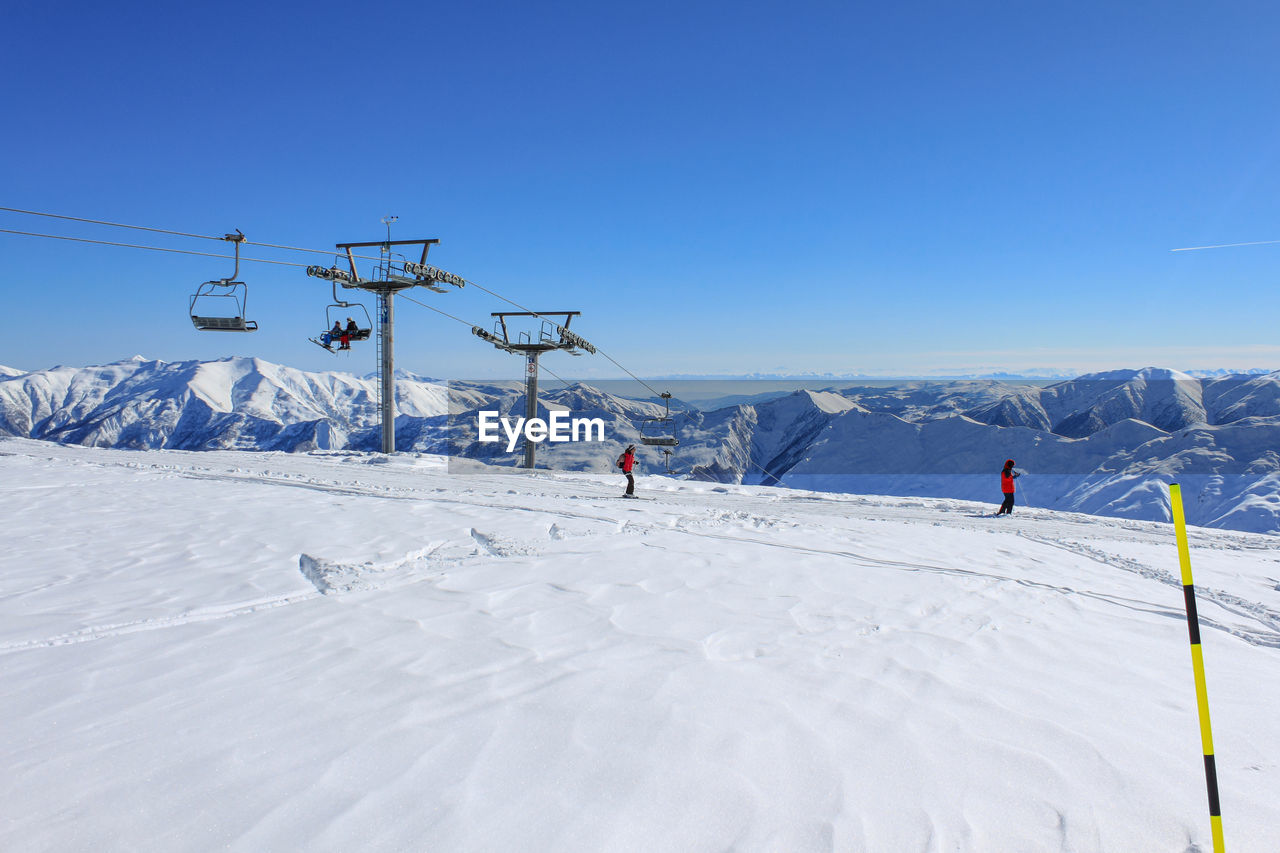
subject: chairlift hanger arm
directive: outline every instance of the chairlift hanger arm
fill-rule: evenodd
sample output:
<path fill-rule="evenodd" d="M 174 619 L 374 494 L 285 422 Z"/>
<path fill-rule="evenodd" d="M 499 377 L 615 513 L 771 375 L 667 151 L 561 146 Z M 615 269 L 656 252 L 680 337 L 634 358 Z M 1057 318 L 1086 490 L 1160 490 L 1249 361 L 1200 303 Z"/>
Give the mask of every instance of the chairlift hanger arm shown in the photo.
<path fill-rule="evenodd" d="M 236 234 L 225 234 L 222 239 L 233 243 L 235 254 L 235 267 L 232 276 L 224 281 L 233 281 L 238 279 L 238 270 L 240 259 L 240 245 L 245 242 L 246 238 L 242 231 L 236 229 Z"/>

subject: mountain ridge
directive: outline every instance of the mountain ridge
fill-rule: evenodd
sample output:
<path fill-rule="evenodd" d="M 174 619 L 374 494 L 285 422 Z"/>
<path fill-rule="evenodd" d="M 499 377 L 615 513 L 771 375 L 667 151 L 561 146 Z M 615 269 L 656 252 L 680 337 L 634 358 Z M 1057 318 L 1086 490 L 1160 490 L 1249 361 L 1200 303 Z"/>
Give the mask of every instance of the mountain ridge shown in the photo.
<path fill-rule="evenodd" d="M 675 464 L 693 479 L 851 492 L 990 499 L 993 466 L 1010 456 L 1032 475 L 1021 482 L 1035 505 L 1157 520 L 1168 517 L 1167 498 L 1148 484 L 1179 479 L 1198 490 L 1188 505 L 1194 523 L 1280 533 L 1280 373 L 1202 378 L 1150 367 L 1096 373 L 1046 385 L 974 380 L 798 390 L 706 410 L 673 399 L 670 421 L 658 421 L 666 409 L 654 399 L 618 396 L 580 382 L 540 391 L 537 410 L 544 419 L 554 410 L 605 422 L 604 443 L 543 444 L 537 453 L 541 465 L 568 470 L 610 472 L 617 452 L 647 435 L 676 433 Z M 91 446 L 143 449 L 312 451 L 331 450 L 375 451 L 379 444 L 377 379 L 336 372 L 311 373 L 249 357 L 164 363 L 139 357 L 112 364 L 80 368 L 62 367 L 0 377 L 0 434 Z M 397 447 L 515 465 L 520 454 L 477 439 L 476 420 L 481 409 L 520 418 L 525 412 L 523 389 L 517 381 L 442 383 L 404 372 L 397 383 Z M 657 452 L 642 446 L 642 462 L 651 470 L 666 463 Z"/>

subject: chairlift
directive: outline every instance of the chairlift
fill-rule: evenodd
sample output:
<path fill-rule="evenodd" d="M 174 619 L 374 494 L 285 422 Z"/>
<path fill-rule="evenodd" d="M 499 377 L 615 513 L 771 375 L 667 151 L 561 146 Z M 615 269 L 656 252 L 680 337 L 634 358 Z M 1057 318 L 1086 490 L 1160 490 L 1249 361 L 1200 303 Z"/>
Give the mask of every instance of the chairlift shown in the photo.
<path fill-rule="evenodd" d="M 233 243 L 235 248 L 235 268 L 231 277 L 202 283 L 189 301 L 189 315 L 195 328 L 202 331 L 221 331 L 252 332 L 258 329 L 256 321 L 246 320 L 247 286 L 244 282 L 236 280 L 238 274 L 240 245 L 246 238 L 237 228 L 237 234 L 226 234 L 223 239 Z"/>
<path fill-rule="evenodd" d="M 339 299 L 336 292 L 337 282 L 333 283 L 333 302 L 326 307 L 326 325 L 324 331 L 309 340 L 330 352 L 335 352 L 333 346 L 343 334 L 347 334 L 349 342 L 358 342 L 367 341 L 371 337 L 373 324 L 367 308 L 361 302 L 349 302 Z M 356 316 L 347 315 L 347 319 L 356 323 L 356 329 L 350 329 L 343 321 L 343 314 L 354 310 Z M 335 334 L 335 324 L 338 330 Z"/>
<path fill-rule="evenodd" d="M 674 434 L 674 427 L 670 428 L 670 435 L 652 434 L 652 432 L 661 430 L 665 432 L 667 428 L 662 425 L 673 422 L 669 409 L 670 393 L 666 392 L 659 395 L 664 401 L 665 414 L 659 417 L 649 418 L 642 421 L 640 432 L 640 440 L 642 444 L 650 446 L 674 447 L 679 445 L 679 440 Z M 650 434 L 646 434 L 646 430 L 650 430 Z"/>

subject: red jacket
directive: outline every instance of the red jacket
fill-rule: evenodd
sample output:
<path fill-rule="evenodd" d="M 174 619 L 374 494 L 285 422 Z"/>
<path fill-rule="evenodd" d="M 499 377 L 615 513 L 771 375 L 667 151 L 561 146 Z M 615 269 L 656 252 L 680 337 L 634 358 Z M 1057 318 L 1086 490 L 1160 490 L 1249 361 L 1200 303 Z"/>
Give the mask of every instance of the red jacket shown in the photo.
<path fill-rule="evenodd" d="M 1010 469 L 1002 469 L 1001 476 L 1001 484 L 1002 492 L 1006 494 L 1011 494 L 1015 492 L 1015 479 L 1017 475 Z"/>
<path fill-rule="evenodd" d="M 634 452 L 624 452 L 621 457 L 621 468 L 624 473 L 630 473 L 633 468 L 635 460 L 634 456 Z"/>

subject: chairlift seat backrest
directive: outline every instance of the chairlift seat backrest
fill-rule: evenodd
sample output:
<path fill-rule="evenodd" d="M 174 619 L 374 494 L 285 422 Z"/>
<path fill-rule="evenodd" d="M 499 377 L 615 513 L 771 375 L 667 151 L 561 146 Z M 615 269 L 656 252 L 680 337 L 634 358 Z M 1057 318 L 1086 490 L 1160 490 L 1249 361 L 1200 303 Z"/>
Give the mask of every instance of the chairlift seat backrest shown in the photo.
<path fill-rule="evenodd" d="M 674 447 L 679 445 L 679 440 L 674 437 L 663 437 L 641 436 L 640 441 L 645 445 L 651 446 Z"/>

